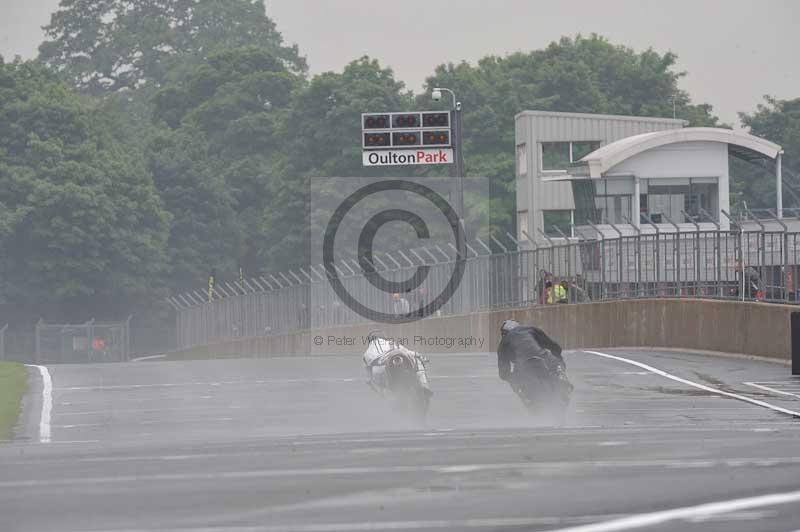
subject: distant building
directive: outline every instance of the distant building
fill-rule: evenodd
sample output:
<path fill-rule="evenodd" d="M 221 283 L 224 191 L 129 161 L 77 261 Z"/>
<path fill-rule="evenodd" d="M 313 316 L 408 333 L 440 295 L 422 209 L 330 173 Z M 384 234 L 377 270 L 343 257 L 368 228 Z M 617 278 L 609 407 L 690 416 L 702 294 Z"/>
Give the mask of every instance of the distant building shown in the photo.
<path fill-rule="evenodd" d="M 729 222 L 723 211 L 730 212 L 729 181 L 729 155 L 746 159 L 764 158 L 774 162 L 778 184 L 781 180 L 781 146 L 745 133 L 719 128 L 688 128 L 685 120 L 642 117 L 532 111 L 525 111 L 515 116 L 517 216 L 519 240 L 533 239 L 538 245 L 559 239 L 579 237 L 596 238 L 599 232 L 608 237 L 644 232 L 683 230 L 729 228 Z M 776 199 L 776 215 L 781 217 L 782 201 L 780 193 Z"/>

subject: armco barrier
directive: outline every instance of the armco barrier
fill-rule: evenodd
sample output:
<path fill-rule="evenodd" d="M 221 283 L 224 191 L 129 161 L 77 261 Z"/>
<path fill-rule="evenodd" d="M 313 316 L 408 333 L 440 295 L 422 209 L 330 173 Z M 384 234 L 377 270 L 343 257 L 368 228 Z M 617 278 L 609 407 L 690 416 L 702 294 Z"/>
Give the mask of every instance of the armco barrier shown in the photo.
<path fill-rule="evenodd" d="M 379 327 L 389 336 L 408 339 L 409 347 L 424 353 L 449 352 L 492 352 L 497 346 L 499 324 L 506 318 L 540 326 L 560 341 L 565 348 L 644 347 L 678 348 L 743 354 L 789 360 L 791 352 L 790 317 L 796 306 L 758 303 L 696 299 L 659 299 L 609 301 L 572 305 L 555 305 L 432 318 L 406 324 Z M 237 356 L 255 357 L 344 353 L 360 353 L 364 350 L 363 339 L 375 325 L 355 325 L 297 332 L 280 335 L 246 338 L 174 352 L 169 358 L 213 358 Z M 443 342 L 448 339 L 473 338 L 484 342 L 466 346 L 457 343 L 451 346 Z"/>

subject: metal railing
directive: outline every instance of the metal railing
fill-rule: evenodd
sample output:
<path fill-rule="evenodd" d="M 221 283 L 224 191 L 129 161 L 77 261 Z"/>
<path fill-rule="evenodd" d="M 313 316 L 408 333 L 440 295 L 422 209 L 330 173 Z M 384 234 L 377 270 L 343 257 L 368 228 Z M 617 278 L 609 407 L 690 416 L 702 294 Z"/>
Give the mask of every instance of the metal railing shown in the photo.
<path fill-rule="evenodd" d="M 795 280 L 800 273 L 800 232 L 767 230 L 763 225 L 756 231 L 747 231 L 735 223 L 734 230 L 669 232 L 662 227 L 654 233 L 610 238 L 550 240 L 548 245 L 537 247 L 530 239 L 523 241 L 494 239 L 489 246 L 480 239 L 468 243 L 463 279 L 453 297 L 436 314 L 455 314 L 549 303 L 547 281 L 565 284 L 568 302 L 651 297 L 694 297 L 800 303 Z M 177 315 L 177 347 L 181 349 L 243 337 L 279 334 L 296 330 L 362 323 L 370 320 L 348 308 L 332 290 L 324 266 L 315 266 L 234 282 L 218 283 L 211 294 L 200 290 L 168 298 Z M 375 261 L 376 271 L 382 278 L 397 281 L 408 279 L 422 266 L 429 270 L 421 288 L 394 296 L 382 290 L 376 274 L 365 275 L 356 261 L 341 260 L 335 267 L 342 284 L 354 298 L 376 312 L 403 314 L 406 307 L 414 312 L 444 290 L 455 267 L 455 251 L 435 247 L 396 252 Z"/>

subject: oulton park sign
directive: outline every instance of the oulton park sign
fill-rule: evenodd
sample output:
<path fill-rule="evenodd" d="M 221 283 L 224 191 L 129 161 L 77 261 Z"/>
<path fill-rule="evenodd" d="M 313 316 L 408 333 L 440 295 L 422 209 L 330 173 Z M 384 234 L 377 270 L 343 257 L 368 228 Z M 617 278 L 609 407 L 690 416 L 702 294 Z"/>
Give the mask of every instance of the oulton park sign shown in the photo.
<path fill-rule="evenodd" d="M 363 113 L 361 118 L 362 126 L 362 166 L 437 165 L 454 163 L 454 150 L 451 123 L 451 113 L 446 111 L 420 111 L 410 112 Z"/>
<path fill-rule="evenodd" d="M 421 149 L 411 150 L 407 149 L 395 150 L 372 150 L 363 152 L 363 166 L 389 166 L 431 164 L 449 164 L 453 162 L 453 152 L 452 148 L 441 149 L 437 148 L 435 149 Z"/>

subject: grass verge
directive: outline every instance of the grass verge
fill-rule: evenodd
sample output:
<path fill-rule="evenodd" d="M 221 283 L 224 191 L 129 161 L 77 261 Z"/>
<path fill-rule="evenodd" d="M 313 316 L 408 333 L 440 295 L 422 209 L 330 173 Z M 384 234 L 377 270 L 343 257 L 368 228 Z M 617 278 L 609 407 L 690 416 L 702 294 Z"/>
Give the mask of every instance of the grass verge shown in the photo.
<path fill-rule="evenodd" d="M 0 362 L 0 440 L 6 440 L 11 438 L 13 429 L 17 421 L 20 410 L 20 406 L 22 398 L 27 388 L 27 375 L 25 367 L 21 364 L 9 362 Z"/>

